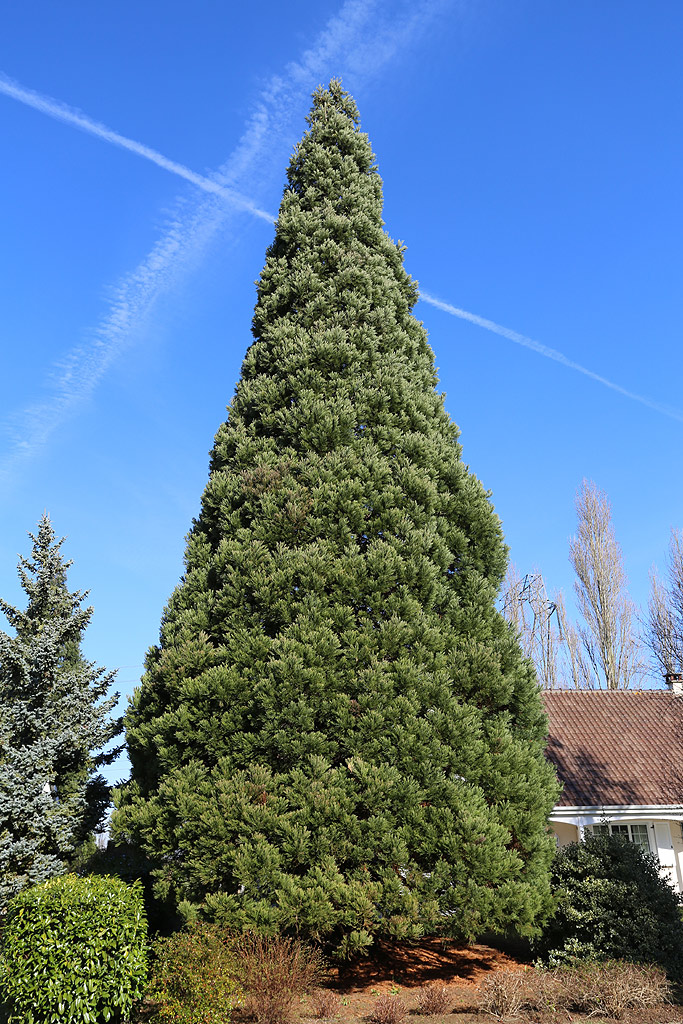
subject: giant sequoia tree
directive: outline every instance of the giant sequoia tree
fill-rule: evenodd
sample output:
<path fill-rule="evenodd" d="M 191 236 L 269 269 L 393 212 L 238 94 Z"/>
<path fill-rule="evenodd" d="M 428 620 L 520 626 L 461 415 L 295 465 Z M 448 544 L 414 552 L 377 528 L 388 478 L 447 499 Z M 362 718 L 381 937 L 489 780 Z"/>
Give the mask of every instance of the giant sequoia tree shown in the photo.
<path fill-rule="evenodd" d="M 556 791 L 553 773 L 543 757 L 545 721 L 532 668 L 494 604 L 507 561 L 500 526 L 483 488 L 461 461 L 457 429 L 445 412 L 425 331 L 411 314 L 418 290 L 403 268 L 402 249 L 383 231 L 381 182 L 353 100 L 335 83 L 315 93 L 308 129 L 291 160 L 275 234 L 258 287 L 253 334 L 228 418 L 217 433 L 201 510 L 188 539 L 185 574 L 164 612 L 159 645 L 148 654 L 147 671 L 126 716 L 133 779 L 120 795 L 118 835 L 141 845 L 155 862 L 158 893 L 238 927 L 290 930 L 326 939 L 344 956 L 364 950 L 375 934 L 406 938 L 424 932 L 469 935 L 510 925 L 529 931 L 548 906 L 547 866 L 553 849 L 545 825 Z"/>
<path fill-rule="evenodd" d="M 121 731 L 121 721 L 111 721 L 110 713 L 119 695 L 106 696 L 115 674 L 97 668 L 83 657 L 80 646 L 82 635 L 92 615 L 92 608 L 81 608 L 85 594 L 68 590 L 66 574 L 71 563 L 64 561 L 48 515 L 43 515 L 33 542 L 31 557 L 19 559 L 19 578 L 28 600 L 24 611 L 0 599 L 0 610 L 13 628 L 13 636 L 0 631 L 0 910 L 15 892 L 66 870 L 81 845 L 101 822 L 110 798 L 109 789 L 98 768 L 115 760 L 121 748 L 103 752 L 102 748 Z"/>

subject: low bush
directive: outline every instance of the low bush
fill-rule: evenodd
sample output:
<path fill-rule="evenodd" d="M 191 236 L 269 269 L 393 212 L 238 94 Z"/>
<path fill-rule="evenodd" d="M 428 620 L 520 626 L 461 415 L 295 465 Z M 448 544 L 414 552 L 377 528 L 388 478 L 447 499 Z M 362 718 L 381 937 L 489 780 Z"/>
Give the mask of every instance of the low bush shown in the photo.
<path fill-rule="evenodd" d="M 419 988 L 417 994 L 418 1013 L 425 1015 L 433 1015 L 447 1012 L 451 1002 L 447 987 L 436 982 L 432 982 Z"/>
<path fill-rule="evenodd" d="M 565 1008 L 592 1015 L 603 1013 L 618 1020 L 629 1009 L 643 1009 L 660 1005 L 669 1001 L 671 992 L 664 970 L 660 968 L 635 965 L 627 962 L 616 961 L 590 964 L 580 967 L 561 969 L 554 972 L 561 980 L 565 988 Z"/>
<path fill-rule="evenodd" d="M 377 998 L 369 1019 L 374 1024 L 402 1024 L 406 1020 L 407 1012 L 407 1007 L 403 1000 L 397 995 L 381 994 Z"/>
<path fill-rule="evenodd" d="M 534 970 L 496 973 L 487 978 L 479 988 L 479 1009 L 499 1018 L 514 1016 L 523 1010 L 553 1013 L 561 1011 L 585 1013 L 590 1016 L 602 1014 L 618 1020 L 626 1011 L 645 1009 L 661 1005 L 670 1001 L 671 987 L 662 968 L 635 965 L 621 960 L 558 968 L 551 970 Z"/>
<path fill-rule="evenodd" d="M 128 886 L 119 879 L 107 877 L 64 875 L 22 891 L 10 901 L 3 925 L 0 943 L 0 991 L 2 995 L 2 1020 L 7 1024 L 92 1024 L 97 1021 L 115 1024 L 128 1018 L 134 1000 L 142 994 L 146 979 L 146 923 L 140 884 Z"/>
<path fill-rule="evenodd" d="M 657 861 L 624 838 L 614 835 L 588 836 L 584 842 L 571 844 L 558 851 L 552 866 L 552 882 L 558 901 L 556 913 L 544 930 L 537 949 L 547 966 L 578 963 L 582 961 L 619 959 L 663 966 L 671 978 L 680 978 L 682 965 L 680 951 L 683 946 L 683 925 L 680 914 L 680 898 L 660 875 Z"/>
<path fill-rule="evenodd" d="M 166 937 L 158 937 L 152 948 L 151 979 L 145 1002 L 153 1008 L 153 1020 L 162 1024 L 224 1024 L 229 1021 L 232 1008 L 240 1001 L 241 990 L 237 980 L 238 970 L 234 944 L 224 932 L 210 924 L 200 924 Z"/>
<path fill-rule="evenodd" d="M 256 1019 L 257 1024 L 286 1024 L 291 1019 L 294 1002 L 319 983 L 324 971 L 324 961 L 319 951 L 298 940 L 279 936 L 267 936 L 256 934 L 247 934 L 238 941 L 236 948 L 239 959 L 240 975 L 244 990 L 245 1009 Z"/>
<path fill-rule="evenodd" d="M 505 972 L 501 971 L 493 974 L 486 978 L 480 987 L 478 1003 L 481 1010 L 499 1018 L 516 1015 L 525 1007 L 530 1005 L 527 972 Z"/>
<path fill-rule="evenodd" d="M 317 1019 L 331 1019 L 339 1014 L 341 1007 L 341 1000 L 339 995 L 332 990 L 319 988 L 312 993 L 311 1000 L 312 1015 Z"/>

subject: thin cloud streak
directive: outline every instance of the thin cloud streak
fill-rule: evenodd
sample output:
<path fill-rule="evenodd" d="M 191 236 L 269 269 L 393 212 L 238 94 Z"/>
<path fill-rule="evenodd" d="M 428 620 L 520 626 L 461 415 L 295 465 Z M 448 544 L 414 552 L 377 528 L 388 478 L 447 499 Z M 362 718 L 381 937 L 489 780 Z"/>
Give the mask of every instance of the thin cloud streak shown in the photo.
<path fill-rule="evenodd" d="M 127 150 L 188 181 L 204 191 L 221 196 L 234 205 L 270 222 L 274 219 L 272 215 L 260 209 L 245 197 L 167 157 L 152 148 L 124 136 L 63 103 L 24 87 L 0 72 L 0 93 L 55 119 L 116 146 Z"/>
<path fill-rule="evenodd" d="M 343 76 L 352 89 L 378 73 L 402 48 L 411 46 L 428 31 L 434 20 L 457 0 L 426 0 L 399 6 L 386 0 L 344 0 L 337 14 L 330 18 L 312 46 L 267 83 L 230 158 L 209 178 L 197 175 L 145 146 L 135 143 L 63 105 L 3 79 L 5 93 L 17 99 L 16 90 L 22 91 L 22 101 L 49 102 L 51 109 L 42 111 L 78 128 L 95 133 L 104 140 L 136 152 L 175 172 L 203 189 L 201 197 L 177 200 L 176 210 L 147 257 L 112 290 L 108 311 L 95 329 L 88 332 L 85 340 L 53 365 L 47 383 L 47 397 L 5 420 L 2 428 L 10 441 L 9 450 L 0 463 L 0 479 L 7 480 L 18 465 L 42 452 L 56 430 L 88 400 L 113 363 L 145 333 L 158 302 L 172 290 L 180 290 L 188 275 L 196 270 L 220 231 L 224 231 L 234 214 L 242 210 L 269 222 L 273 218 L 241 191 L 271 193 L 274 180 L 299 133 L 299 124 L 312 89 L 334 73 Z M 226 203 L 226 192 L 241 199 L 242 205 Z"/>
<path fill-rule="evenodd" d="M 560 352 L 502 325 L 464 310 L 437 298 L 420 289 L 420 299 L 444 312 L 506 338 L 518 344 L 581 374 L 595 381 L 627 398 L 640 403 L 670 418 L 683 422 L 683 413 L 626 389 L 620 385 L 598 374 L 570 359 Z"/>

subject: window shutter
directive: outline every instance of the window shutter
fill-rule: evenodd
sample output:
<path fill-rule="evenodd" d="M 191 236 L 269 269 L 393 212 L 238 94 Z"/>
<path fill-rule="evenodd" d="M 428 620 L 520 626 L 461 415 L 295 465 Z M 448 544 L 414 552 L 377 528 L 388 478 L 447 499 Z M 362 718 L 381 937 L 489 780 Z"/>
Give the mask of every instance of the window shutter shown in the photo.
<path fill-rule="evenodd" d="M 656 849 L 660 863 L 662 876 L 666 878 L 672 885 L 676 884 L 675 858 L 670 827 L 668 822 L 656 822 L 654 830 L 655 831 Z"/>

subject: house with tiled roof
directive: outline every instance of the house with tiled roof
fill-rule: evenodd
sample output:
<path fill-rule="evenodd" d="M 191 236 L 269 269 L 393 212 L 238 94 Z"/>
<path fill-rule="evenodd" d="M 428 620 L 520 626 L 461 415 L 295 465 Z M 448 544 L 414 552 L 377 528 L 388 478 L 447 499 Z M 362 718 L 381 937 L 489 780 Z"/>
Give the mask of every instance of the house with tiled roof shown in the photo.
<path fill-rule="evenodd" d="M 586 833 L 610 831 L 621 834 L 658 858 L 662 872 L 678 892 L 683 891 L 683 686 L 676 681 L 665 690 L 548 690 L 543 695 L 549 722 L 548 758 L 554 763 L 563 788 L 558 804 L 550 815 L 559 846 L 583 838 Z"/>

